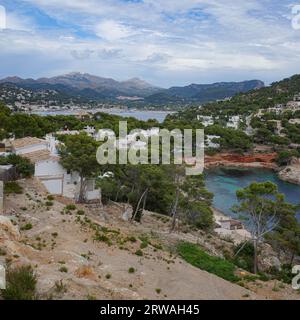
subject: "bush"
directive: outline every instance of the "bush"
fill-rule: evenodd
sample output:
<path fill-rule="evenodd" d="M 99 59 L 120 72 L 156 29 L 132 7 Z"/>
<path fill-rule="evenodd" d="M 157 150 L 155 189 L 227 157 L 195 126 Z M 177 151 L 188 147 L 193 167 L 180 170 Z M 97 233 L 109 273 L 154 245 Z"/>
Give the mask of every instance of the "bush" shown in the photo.
<path fill-rule="evenodd" d="M 253 272 L 254 266 L 254 262 L 253 264 L 254 258 L 254 246 L 252 242 L 246 241 L 248 242 L 243 242 L 234 247 L 234 254 L 235 254 L 239 251 L 238 255 L 233 259 L 233 264 L 234 262 L 237 266 L 250 272 Z M 242 247 L 243 246 L 243 250 L 240 250 Z"/>
<path fill-rule="evenodd" d="M 68 271 L 67 267 L 63 266 L 58 270 L 63 273 L 67 273 Z"/>
<path fill-rule="evenodd" d="M 211 256 L 202 250 L 198 245 L 186 242 L 180 242 L 177 247 L 177 251 L 182 258 L 189 263 L 198 268 L 214 274 L 224 279 L 229 281 L 234 282 L 238 281 L 239 279 L 234 273 L 236 268 L 234 264 L 224 259 L 217 257 Z"/>
<path fill-rule="evenodd" d="M 33 228 L 31 227 L 33 227 L 31 223 L 27 223 L 27 224 L 21 227 L 21 230 L 29 230 Z"/>
<path fill-rule="evenodd" d="M 32 300 L 36 299 L 36 276 L 32 270 L 31 266 L 23 266 L 16 269 L 10 270 L 7 273 L 6 279 L 7 281 L 7 288 L 1 292 L 3 299 L 8 300 Z"/>
<path fill-rule="evenodd" d="M 131 267 L 128 269 L 129 274 L 130 273 L 135 273 L 135 268 Z"/>
<path fill-rule="evenodd" d="M 143 254 L 142 250 L 138 250 L 134 253 L 138 256 L 143 256 Z"/>
<path fill-rule="evenodd" d="M 23 188 L 16 182 L 6 182 L 4 188 L 5 195 L 6 194 L 22 194 L 23 192 Z"/>
<path fill-rule="evenodd" d="M 0 162 L 0 164 L 6 165 L 10 164 L 15 166 L 16 168 L 17 173 L 22 177 L 26 178 L 31 177 L 34 173 L 34 166 L 29 160 L 18 155 L 12 154 L 6 157 L 1 157 Z"/>
<path fill-rule="evenodd" d="M 70 211 L 76 210 L 76 206 L 74 204 L 70 204 L 66 206 L 65 209 L 65 210 Z"/>

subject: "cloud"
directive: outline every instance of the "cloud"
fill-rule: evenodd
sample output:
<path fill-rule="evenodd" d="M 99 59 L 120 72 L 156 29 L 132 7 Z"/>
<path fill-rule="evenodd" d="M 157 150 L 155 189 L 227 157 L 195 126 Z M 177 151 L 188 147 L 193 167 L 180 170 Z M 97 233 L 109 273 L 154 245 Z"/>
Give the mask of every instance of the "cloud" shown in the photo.
<path fill-rule="evenodd" d="M 82 71 L 91 71 L 100 75 L 105 72 L 107 76 L 123 78 L 134 76 L 144 77 L 152 82 L 164 85 L 180 83 L 186 81 L 200 82 L 210 78 L 215 81 L 224 80 L 241 80 L 253 75 L 267 81 L 294 73 L 299 67 L 300 50 L 299 45 L 300 31 L 293 30 L 291 26 L 291 9 L 284 1 L 254 0 L 250 1 L 238 0 L 147 0 L 141 1 L 105 0 L 14 0 L 15 6 L 8 11 L 10 30 L 0 31 L 0 68 L 3 63 L 3 58 L 12 60 L 23 54 L 25 58 L 30 53 L 35 61 L 48 61 L 47 69 L 58 72 L 67 69 Z M 11 63 L 12 73 L 18 73 L 18 69 Z M 41 64 L 36 70 L 46 70 L 45 64 Z"/>
<path fill-rule="evenodd" d="M 133 30 L 131 28 L 124 25 L 116 21 L 110 20 L 105 20 L 95 26 L 95 32 L 97 36 L 104 39 L 108 41 L 113 41 L 128 37 L 134 34 Z"/>
<path fill-rule="evenodd" d="M 71 50 L 71 52 L 70 52 L 72 56 L 76 59 L 80 60 L 89 59 L 93 53 L 95 51 L 86 49 L 84 50 Z"/>

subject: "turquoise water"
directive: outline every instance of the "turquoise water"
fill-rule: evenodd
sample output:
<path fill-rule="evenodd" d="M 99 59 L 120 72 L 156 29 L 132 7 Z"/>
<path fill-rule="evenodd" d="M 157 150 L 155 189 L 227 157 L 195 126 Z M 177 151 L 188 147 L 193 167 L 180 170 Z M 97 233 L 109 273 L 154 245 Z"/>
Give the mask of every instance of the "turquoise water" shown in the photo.
<path fill-rule="evenodd" d="M 274 171 L 266 169 L 248 169 L 226 168 L 221 167 L 221 168 L 210 169 L 205 171 L 205 176 L 207 189 L 214 194 L 213 206 L 228 215 L 233 217 L 237 216 L 231 211 L 232 205 L 237 204 L 236 195 L 236 191 L 241 188 L 248 186 L 251 182 L 259 182 L 270 181 L 278 185 L 279 191 L 285 195 L 288 202 L 295 204 L 300 204 L 300 185 L 293 184 L 280 180 Z"/>

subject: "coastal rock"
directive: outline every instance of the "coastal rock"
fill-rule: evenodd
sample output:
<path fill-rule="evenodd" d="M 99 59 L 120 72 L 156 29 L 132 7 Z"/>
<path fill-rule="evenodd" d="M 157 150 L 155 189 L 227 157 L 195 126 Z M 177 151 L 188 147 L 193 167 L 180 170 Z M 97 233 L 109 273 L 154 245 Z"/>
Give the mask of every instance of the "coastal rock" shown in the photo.
<path fill-rule="evenodd" d="M 205 166 L 206 168 L 222 166 L 245 167 L 263 168 L 276 169 L 277 167 L 275 161 L 277 154 L 275 153 L 268 153 L 260 154 L 262 153 L 247 154 L 243 155 L 230 153 L 221 153 L 211 156 L 205 156 Z"/>
<path fill-rule="evenodd" d="M 270 269 L 272 267 L 277 269 L 280 270 L 282 264 L 277 255 L 270 245 L 265 243 L 261 246 L 261 248 L 258 264 L 260 272 L 261 271 L 266 271 Z"/>
<path fill-rule="evenodd" d="M 291 183 L 298 184 L 300 185 L 300 159 L 296 159 L 298 160 L 294 160 L 290 166 L 288 166 L 282 170 L 278 173 L 280 179 Z"/>

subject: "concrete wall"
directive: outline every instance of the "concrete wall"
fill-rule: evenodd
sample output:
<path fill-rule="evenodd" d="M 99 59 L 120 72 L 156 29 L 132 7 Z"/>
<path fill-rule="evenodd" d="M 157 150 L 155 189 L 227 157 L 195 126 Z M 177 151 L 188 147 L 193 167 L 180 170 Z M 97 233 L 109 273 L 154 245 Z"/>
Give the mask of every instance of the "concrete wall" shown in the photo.
<path fill-rule="evenodd" d="M 41 179 L 41 181 L 44 185 L 49 193 L 55 195 L 62 195 L 63 193 L 63 178 L 58 178 L 56 179 Z"/>
<path fill-rule="evenodd" d="M 35 164 L 35 175 L 36 177 L 51 176 L 62 175 L 66 174 L 66 170 L 61 166 L 58 160 L 54 160 L 50 159 L 48 160 L 40 161 Z"/>

